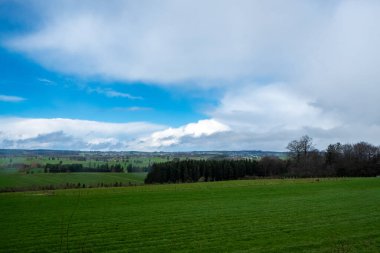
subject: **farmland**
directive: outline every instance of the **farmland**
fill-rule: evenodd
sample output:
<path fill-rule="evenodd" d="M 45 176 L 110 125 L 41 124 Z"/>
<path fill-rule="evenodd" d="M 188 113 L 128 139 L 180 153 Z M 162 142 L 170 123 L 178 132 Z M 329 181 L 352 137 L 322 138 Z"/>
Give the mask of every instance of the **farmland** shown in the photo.
<path fill-rule="evenodd" d="M 63 187 L 68 184 L 80 185 L 80 187 L 98 187 L 101 185 L 112 185 L 116 183 L 129 184 L 142 184 L 147 173 L 35 173 L 31 174 L 19 173 L 0 173 L 0 191 L 4 191 L 7 189 L 12 189 L 16 190 L 21 189 L 35 189 L 39 187 L 48 186 L 56 188 Z"/>
<path fill-rule="evenodd" d="M 105 164 L 112 165 L 120 164 L 123 168 L 141 172 L 145 170 L 153 163 L 157 163 L 161 162 L 166 161 L 171 158 L 163 157 L 154 157 L 138 156 L 126 157 L 104 156 L 106 157 L 98 156 L 90 156 L 81 154 L 74 156 L 62 156 L 58 153 L 51 157 L 46 155 L 32 156 L 23 156 L 17 155 L 10 157 L 0 157 L 0 171 L 13 168 L 14 169 L 37 172 L 43 172 L 43 167 L 47 164 L 80 164 L 85 167 L 93 167 L 100 166 Z"/>
<path fill-rule="evenodd" d="M 236 181 L 183 184 L 153 185 L 113 188 L 60 190 L 43 192 L 0 193 L 0 252 L 153 252 L 181 251 L 216 252 L 232 251 L 239 252 L 380 252 L 380 178 L 351 178 L 349 179 L 285 179 L 242 180 Z"/>

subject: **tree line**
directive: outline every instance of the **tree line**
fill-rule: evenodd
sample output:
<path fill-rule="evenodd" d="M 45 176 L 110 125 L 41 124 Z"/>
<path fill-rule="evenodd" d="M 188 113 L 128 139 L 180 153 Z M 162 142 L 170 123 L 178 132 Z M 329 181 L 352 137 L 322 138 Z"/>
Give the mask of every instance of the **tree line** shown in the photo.
<path fill-rule="evenodd" d="M 326 150 L 320 151 L 315 148 L 311 138 L 308 136 L 304 136 L 297 140 L 293 140 L 288 144 L 287 149 L 289 150 L 287 159 L 281 159 L 277 157 L 266 156 L 258 160 L 253 159 L 219 160 L 193 160 L 171 161 L 163 163 L 154 163 L 144 182 L 146 183 L 169 183 L 190 182 L 232 180 L 245 178 L 268 177 L 272 178 L 279 177 L 372 177 L 380 175 L 380 148 L 365 142 L 361 142 L 354 144 L 344 144 L 338 143 L 329 145 Z"/>
<path fill-rule="evenodd" d="M 95 167 L 85 167 L 81 164 L 63 164 L 61 163 L 57 164 L 53 164 L 47 163 L 44 168 L 44 172 L 47 173 L 58 173 L 79 172 L 121 172 L 125 171 L 121 164 L 107 165 L 109 164 L 102 164 Z"/>
<path fill-rule="evenodd" d="M 77 182 L 79 183 L 70 183 L 68 182 L 64 184 L 58 184 L 40 185 L 20 186 L 4 187 L 0 188 L 0 193 L 7 192 L 14 192 L 35 191 L 47 191 L 61 189 L 70 189 L 91 188 L 98 188 L 119 187 L 123 187 L 138 186 L 139 184 L 132 182 L 128 181 L 130 182 L 119 182 L 107 183 L 101 182 L 88 184 Z M 51 192 L 50 192 L 49 194 L 55 194 Z"/>

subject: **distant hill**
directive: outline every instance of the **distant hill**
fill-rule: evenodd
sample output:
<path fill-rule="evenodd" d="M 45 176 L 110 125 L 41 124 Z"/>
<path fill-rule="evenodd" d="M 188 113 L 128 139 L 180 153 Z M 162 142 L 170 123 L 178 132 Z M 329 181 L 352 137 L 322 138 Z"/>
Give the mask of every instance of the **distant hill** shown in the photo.
<path fill-rule="evenodd" d="M 58 150 L 38 149 L 34 150 L 22 149 L 0 149 L 0 157 L 15 156 L 55 156 L 59 157 L 74 156 L 102 156 L 117 157 L 126 156 L 149 157 L 166 156 L 182 158 L 186 157 L 191 158 L 214 158 L 218 159 L 225 158 L 258 158 L 266 156 L 286 157 L 287 153 L 285 152 L 265 151 L 257 150 L 249 151 L 251 150 L 233 151 L 199 151 L 177 152 L 151 152 L 129 151 L 88 151 L 66 150 Z"/>

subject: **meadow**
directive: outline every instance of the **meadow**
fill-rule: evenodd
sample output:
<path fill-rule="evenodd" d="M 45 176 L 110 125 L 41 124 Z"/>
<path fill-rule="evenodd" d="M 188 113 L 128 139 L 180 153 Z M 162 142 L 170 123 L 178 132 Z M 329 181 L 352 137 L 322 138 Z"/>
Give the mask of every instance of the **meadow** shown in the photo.
<path fill-rule="evenodd" d="M 62 163 L 63 164 L 81 164 L 85 167 L 95 167 L 99 165 L 107 164 L 112 165 L 119 164 L 126 168 L 129 166 L 136 168 L 144 168 L 149 166 L 154 163 L 158 163 L 167 161 L 171 158 L 165 157 L 140 157 L 134 156 L 126 158 L 108 157 L 86 157 L 83 155 L 79 155 L 75 157 L 70 157 L 54 156 L 50 157 L 46 155 L 42 155 L 40 156 L 20 156 L 4 157 L 0 157 L 0 170 L 8 169 L 12 167 L 12 165 L 19 164 L 24 164 L 33 167 L 35 172 L 43 172 L 43 168 L 47 163 L 54 164 Z"/>
<path fill-rule="evenodd" d="M 348 178 L 346 179 L 268 179 L 182 184 L 150 185 L 114 188 L 80 189 L 32 192 L 0 193 L 0 252 L 195 252 L 380 252 L 380 178 Z"/>
<path fill-rule="evenodd" d="M 50 186 L 58 188 L 70 184 L 80 185 L 82 187 L 99 187 L 101 184 L 106 185 L 111 185 L 115 183 L 130 184 L 143 184 L 147 173 L 36 173 L 30 174 L 9 172 L 7 173 L 0 173 L 0 192 L 9 189 L 21 190 L 25 189 L 28 190 L 39 187 Z"/>

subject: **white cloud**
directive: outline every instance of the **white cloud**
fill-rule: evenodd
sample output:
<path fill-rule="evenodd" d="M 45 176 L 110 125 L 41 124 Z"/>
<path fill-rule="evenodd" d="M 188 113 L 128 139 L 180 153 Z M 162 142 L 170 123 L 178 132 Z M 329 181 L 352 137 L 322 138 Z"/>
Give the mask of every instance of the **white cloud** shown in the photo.
<path fill-rule="evenodd" d="M 110 89 L 105 89 L 99 88 L 93 89 L 89 88 L 88 91 L 91 92 L 95 92 L 99 94 L 103 94 L 107 96 L 112 98 L 114 97 L 118 97 L 125 98 L 133 100 L 139 100 L 143 99 L 142 97 L 138 96 L 134 96 L 128 93 L 120 92 Z"/>
<path fill-rule="evenodd" d="M 143 122 L 121 123 L 112 123 L 82 120 L 57 118 L 49 119 L 17 118 L 0 118 L 0 148 L 34 148 L 72 149 L 89 150 L 118 150 L 135 149 L 131 146 L 128 146 L 130 142 L 147 135 L 155 131 L 162 130 L 165 126 Z"/>
<path fill-rule="evenodd" d="M 272 131 L 276 129 L 289 130 L 296 130 L 305 127 L 310 126 L 327 130 L 336 127 L 339 123 L 338 119 L 330 113 L 324 112 L 314 104 L 313 98 L 304 94 L 298 94 L 290 89 L 286 84 L 277 83 L 260 87 L 253 85 L 240 87 L 227 92 L 219 105 L 215 110 L 211 112 L 211 116 L 222 122 L 227 123 L 235 128 L 244 128 L 249 127 L 251 131 L 258 133 Z"/>
<path fill-rule="evenodd" d="M 127 93 L 119 92 L 111 90 L 106 90 L 105 93 L 108 97 L 121 97 L 131 99 L 133 100 L 138 99 L 142 99 L 142 97 L 133 96 Z"/>
<path fill-rule="evenodd" d="M 15 118 L 0 118 L 0 148 L 16 148 L 35 149 L 39 148 L 52 149 L 91 150 L 138 150 L 142 151 L 169 150 L 171 147 L 178 148 L 186 138 L 195 140 L 209 137 L 219 133 L 228 132 L 230 127 L 215 120 L 201 120 L 196 123 L 192 123 L 176 128 L 170 128 L 160 125 L 152 124 L 144 122 L 120 123 L 110 123 L 93 121 L 57 118 L 49 119 Z M 182 149 L 194 147 L 191 145 Z"/>
<path fill-rule="evenodd" d="M 146 111 L 153 110 L 153 108 L 149 107 L 141 107 L 137 106 L 134 106 L 130 107 L 125 108 L 129 111 Z"/>
<path fill-rule="evenodd" d="M 21 102 L 25 100 L 25 98 L 16 96 L 0 95 L 0 101 L 3 102 Z"/>
<path fill-rule="evenodd" d="M 175 84 L 183 81 L 194 80 L 205 82 L 209 85 L 217 85 L 211 80 L 227 81 L 266 75 L 274 75 L 289 76 L 289 71 L 294 72 L 291 66 L 308 56 L 307 51 L 314 46 L 313 39 L 320 39 L 317 33 L 321 27 L 328 25 L 328 20 L 324 20 L 336 6 L 318 1 L 301 2 L 293 0 L 289 1 L 263 1 L 241 0 L 235 1 L 227 0 L 189 1 L 115 1 L 111 4 L 91 1 L 60 1 L 52 3 L 41 1 L 34 2 L 36 9 L 44 19 L 40 26 L 31 33 L 10 39 L 7 43 L 9 47 L 25 53 L 45 66 L 68 73 L 89 76 L 100 76 L 124 80 L 144 80 L 168 84 Z"/>
<path fill-rule="evenodd" d="M 37 80 L 42 83 L 49 86 L 56 86 L 57 84 L 57 83 L 48 79 L 44 78 L 38 78 Z"/>
<path fill-rule="evenodd" d="M 191 123 L 177 128 L 168 128 L 164 130 L 154 132 L 148 137 L 140 139 L 137 144 L 146 149 L 167 149 L 173 146 L 178 149 L 178 148 L 183 149 L 180 145 L 187 144 L 182 141 L 187 138 L 190 139 L 201 139 L 205 137 L 214 135 L 218 133 L 225 132 L 229 131 L 231 129 L 226 125 L 221 123 L 213 119 L 208 119 L 206 120 L 201 120 L 195 123 Z"/>

